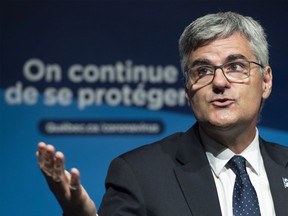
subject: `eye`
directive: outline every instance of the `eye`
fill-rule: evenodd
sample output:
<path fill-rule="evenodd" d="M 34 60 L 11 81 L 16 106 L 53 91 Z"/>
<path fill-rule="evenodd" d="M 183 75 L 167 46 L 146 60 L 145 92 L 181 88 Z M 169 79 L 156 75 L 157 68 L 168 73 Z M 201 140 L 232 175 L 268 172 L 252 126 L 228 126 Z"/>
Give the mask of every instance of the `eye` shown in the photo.
<path fill-rule="evenodd" d="M 224 68 L 226 72 L 242 72 L 247 70 L 247 64 L 244 62 L 238 61 L 240 62 L 231 62 L 224 65 Z"/>
<path fill-rule="evenodd" d="M 201 78 L 205 76 L 212 75 L 214 74 L 214 69 L 212 67 L 208 66 L 200 66 L 196 68 L 195 69 L 195 74 L 197 74 L 196 76 L 199 78 Z"/>

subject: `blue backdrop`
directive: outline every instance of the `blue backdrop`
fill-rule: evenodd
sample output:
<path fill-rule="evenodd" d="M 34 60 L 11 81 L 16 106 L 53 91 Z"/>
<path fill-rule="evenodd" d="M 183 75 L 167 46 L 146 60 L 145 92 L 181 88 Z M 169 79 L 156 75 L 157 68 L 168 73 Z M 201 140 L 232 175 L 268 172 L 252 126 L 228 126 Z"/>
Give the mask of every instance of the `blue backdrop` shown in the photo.
<path fill-rule="evenodd" d="M 2 215 L 16 215 L 43 216 L 60 215 L 61 210 L 46 184 L 38 168 L 35 153 L 38 141 L 43 141 L 53 144 L 66 155 L 67 170 L 74 166 L 80 169 L 82 177 L 82 183 L 98 206 L 104 192 L 104 181 L 109 163 L 116 156 L 131 149 L 154 141 L 174 132 L 187 130 L 195 121 L 190 109 L 184 104 L 182 81 L 179 63 L 177 41 L 185 26 L 197 17 L 212 12 L 231 10 L 251 16 L 260 21 L 267 31 L 270 48 L 270 52 L 274 83 L 272 95 L 266 103 L 263 112 L 263 116 L 259 125 L 260 132 L 264 138 L 287 145 L 288 118 L 287 111 L 288 106 L 287 87 L 287 69 L 288 32 L 287 28 L 288 14 L 288 3 L 283 1 L 146 1 L 24 1 L 1 1 L 0 11 L 0 154 L 1 178 L 0 207 Z"/>

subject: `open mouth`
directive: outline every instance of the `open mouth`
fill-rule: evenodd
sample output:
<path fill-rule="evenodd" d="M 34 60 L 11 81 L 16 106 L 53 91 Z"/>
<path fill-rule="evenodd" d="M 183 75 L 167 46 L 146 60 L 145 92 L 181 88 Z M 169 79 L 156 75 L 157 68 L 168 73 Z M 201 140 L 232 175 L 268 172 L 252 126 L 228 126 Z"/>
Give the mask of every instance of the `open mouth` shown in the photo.
<path fill-rule="evenodd" d="M 230 98 L 219 98 L 217 99 L 213 99 L 211 102 L 211 104 L 215 105 L 213 106 L 222 107 L 226 107 L 232 104 L 233 102 L 234 104 L 234 100 Z"/>

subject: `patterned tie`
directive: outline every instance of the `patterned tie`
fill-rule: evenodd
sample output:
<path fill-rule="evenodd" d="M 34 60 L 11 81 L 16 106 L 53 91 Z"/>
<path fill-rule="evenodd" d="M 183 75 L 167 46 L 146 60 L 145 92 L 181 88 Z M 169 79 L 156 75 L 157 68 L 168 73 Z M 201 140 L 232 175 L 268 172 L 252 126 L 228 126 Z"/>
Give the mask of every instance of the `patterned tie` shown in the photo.
<path fill-rule="evenodd" d="M 240 156 L 236 156 L 232 157 L 228 163 L 236 175 L 233 194 L 233 215 L 236 216 L 250 215 L 254 215 L 261 216 L 260 212 L 258 200 L 256 192 L 251 182 L 247 172 L 246 169 L 246 161 L 244 157 Z"/>

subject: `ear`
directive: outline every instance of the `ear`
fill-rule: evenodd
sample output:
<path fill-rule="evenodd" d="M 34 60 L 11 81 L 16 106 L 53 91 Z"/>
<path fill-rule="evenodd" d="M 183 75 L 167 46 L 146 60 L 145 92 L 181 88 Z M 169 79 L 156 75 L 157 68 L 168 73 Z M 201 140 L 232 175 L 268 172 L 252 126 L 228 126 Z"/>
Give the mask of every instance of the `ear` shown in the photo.
<path fill-rule="evenodd" d="M 262 87 L 263 91 L 262 96 L 263 99 L 267 99 L 270 95 L 272 90 L 272 70 L 270 66 L 266 66 L 263 70 L 264 70 L 263 81 Z"/>

